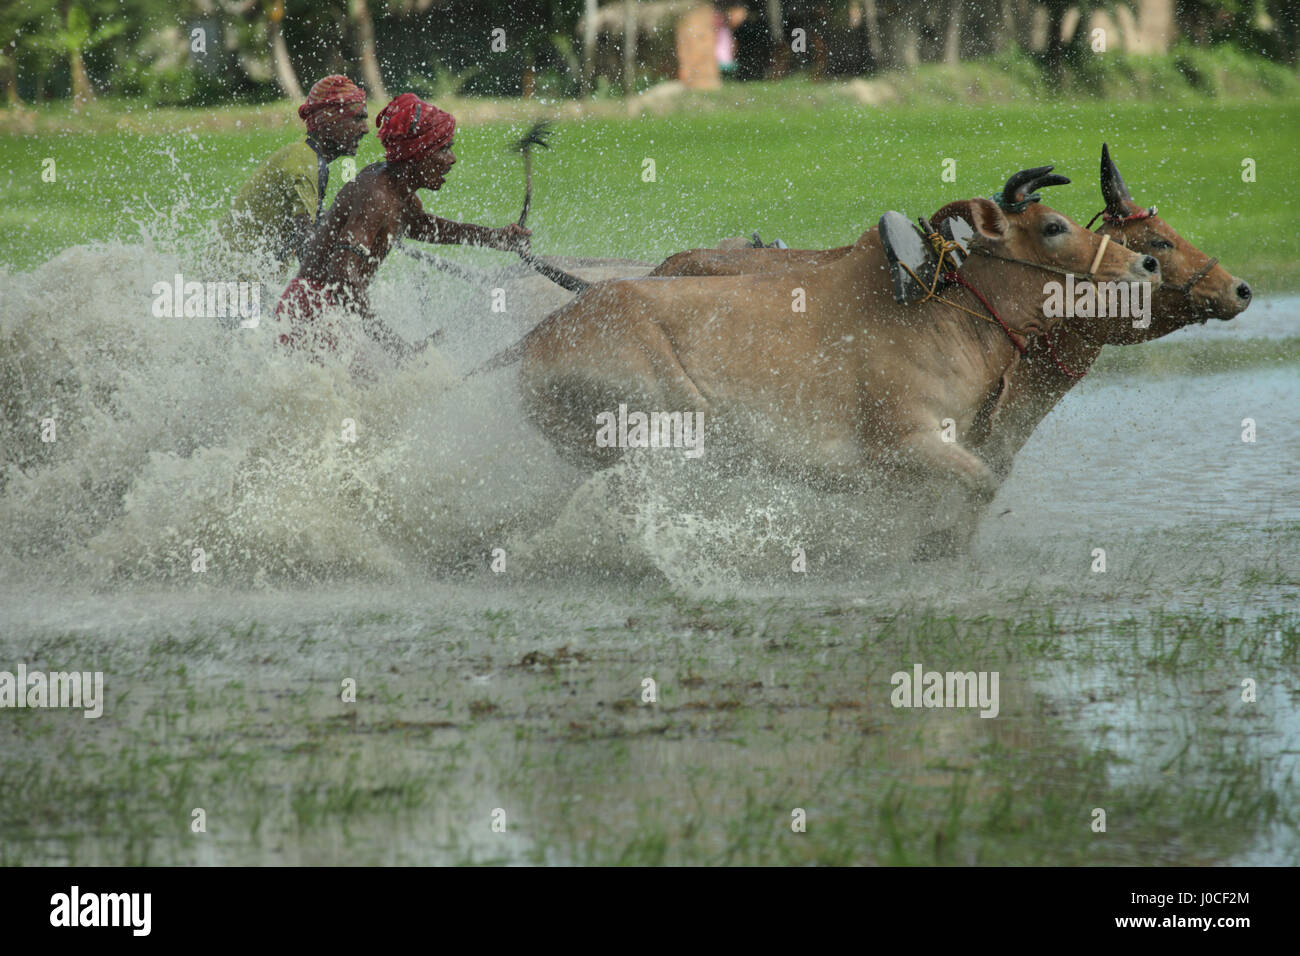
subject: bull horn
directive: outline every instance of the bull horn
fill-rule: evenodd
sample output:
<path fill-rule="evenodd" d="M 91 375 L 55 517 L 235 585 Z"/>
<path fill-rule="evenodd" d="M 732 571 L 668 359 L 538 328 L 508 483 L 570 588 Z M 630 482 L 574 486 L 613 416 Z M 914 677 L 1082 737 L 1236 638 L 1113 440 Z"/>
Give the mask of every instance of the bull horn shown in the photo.
<path fill-rule="evenodd" d="M 1002 195 L 1008 202 L 1013 203 L 1024 201 L 1029 190 L 1025 188 L 1034 180 L 1054 169 L 1050 165 L 1020 171 L 1013 174 L 1007 181 L 1002 190 Z"/>
<path fill-rule="evenodd" d="M 1064 176 L 1051 174 L 1053 166 L 1049 165 L 1019 171 L 1009 178 L 1001 191 L 994 196 L 994 201 L 1005 211 L 1017 213 L 1022 212 L 1032 203 L 1040 200 L 1035 193 L 1037 189 L 1049 186 L 1069 184 L 1070 180 Z"/>
<path fill-rule="evenodd" d="M 1133 200 L 1116 166 L 1110 156 L 1107 144 L 1103 143 L 1101 156 L 1100 175 L 1100 183 L 1106 207 L 1106 212 L 1115 215 L 1126 213 Z"/>
<path fill-rule="evenodd" d="M 1058 185 L 1065 185 L 1070 184 L 1071 180 L 1067 177 L 1057 174 L 1049 174 L 1035 180 L 1030 184 L 1029 189 L 1031 194 L 1036 192 L 1042 188 Z"/>

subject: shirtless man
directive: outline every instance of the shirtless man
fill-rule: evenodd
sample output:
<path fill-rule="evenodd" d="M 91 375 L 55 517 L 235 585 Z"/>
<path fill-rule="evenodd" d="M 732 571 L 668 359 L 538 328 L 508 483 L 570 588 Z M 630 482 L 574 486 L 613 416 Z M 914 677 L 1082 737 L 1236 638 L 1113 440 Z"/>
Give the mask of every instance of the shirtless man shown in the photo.
<path fill-rule="evenodd" d="M 426 213 L 416 193 L 420 188 L 439 190 L 456 158 L 452 152 L 455 118 L 406 92 L 392 101 L 375 119 L 388 161 L 368 166 L 343 188 L 303 254 L 301 270 L 282 295 L 275 314 L 280 344 L 317 356 L 337 350 L 339 332 L 319 317 L 327 307 L 338 307 L 359 317 L 361 330 L 398 360 L 424 348 L 429 338 L 416 347 L 404 341 L 371 312 L 367 289 L 380 264 L 400 239 L 409 238 L 432 243 L 480 245 L 504 251 L 527 252 L 529 231 L 514 224 L 498 229 L 447 220 Z"/>

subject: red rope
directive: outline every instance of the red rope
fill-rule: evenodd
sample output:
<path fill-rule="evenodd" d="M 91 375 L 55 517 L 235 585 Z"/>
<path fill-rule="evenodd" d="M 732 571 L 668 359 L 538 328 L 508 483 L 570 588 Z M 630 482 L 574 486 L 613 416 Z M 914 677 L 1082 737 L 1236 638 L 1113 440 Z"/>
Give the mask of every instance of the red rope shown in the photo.
<path fill-rule="evenodd" d="M 1005 332 L 1012 343 L 1023 357 L 1026 353 L 1026 347 L 1001 318 L 984 296 L 958 272 L 954 271 L 945 272 L 943 277 L 945 281 L 957 283 L 972 292 L 980 302 Z"/>
<path fill-rule="evenodd" d="M 1155 207 L 1149 207 L 1151 208 L 1141 209 L 1136 212 L 1126 216 L 1121 217 L 1108 214 L 1103 215 L 1106 221 L 1113 224 L 1119 224 L 1151 218 L 1155 215 Z"/>
<path fill-rule="evenodd" d="M 950 271 L 942 275 L 945 281 L 956 283 L 971 291 L 1001 327 L 1022 356 L 1026 355 L 1027 348 L 1001 318 L 984 296 L 959 273 L 955 271 Z M 1050 355 L 1057 368 L 1064 374 L 1071 378 L 1078 379 L 1084 377 L 1087 372 L 1076 372 L 1071 369 L 1061 360 L 1056 351 L 1049 331 L 1044 337 Z"/>
<path fill-rule="evenodd" d="M 1123 217 L 1116 216 L 1104 210 L 1093 216 L 1085 228 L 1091 229 L 1093 224 L 1100 216 L 1108 224 L 1123 224 L 1132 221 L 1138 221 L 1153 217 L 1157 214 L 1154 206 Z"/>
<path fill-rule="evenodd" d="M 1070 378 L 1079 379 L 1085 376 L 1087 372 L 1076 372 L 1072 370 L 1064 364 L 1057 354 L 1052 339 L 1052 334 L 1054 329 L 1043 336 L 1050 354 L 1057 368 L 1063 373 Z"/>

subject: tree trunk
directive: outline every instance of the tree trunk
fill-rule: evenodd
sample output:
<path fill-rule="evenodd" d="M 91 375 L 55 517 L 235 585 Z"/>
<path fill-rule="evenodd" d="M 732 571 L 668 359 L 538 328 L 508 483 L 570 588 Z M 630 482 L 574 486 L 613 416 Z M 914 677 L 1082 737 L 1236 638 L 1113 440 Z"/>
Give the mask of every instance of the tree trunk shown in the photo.
<path fill-rule="evenodd" d="M 634 8 L 635 0 L 624 0 L 623 59 L 623 80 L 625 97 L 630 97 L 635 94 L 636 76 L 636 61 L 637 21 Z"/>
<path fill-rule="evenodd" d="M 94 91 L 84 67 L 82 51 L 78 48 L 71 52 L 69 58 L 74 108 L 77 104 L 93 101 L 95 97 Z"/>
<path fill-rule="evenodd" d="M 1176 35 L 1175 10 L 1174 0 L 1140 0 L 1137 4 L 1137 49 L 1130 52 L 1157 54 L 1168 53 Z M 1086 24 L 1086 19 L 1080 28 Z"/>
<path fill-rule="evenodd" d="M 271 9 L 268 19 L 268 26 L 276 77 L 281 89 L 290 100 L 303 100 L 304 95 L 293 68 L 280 26 L 281 21 L 284 16 L 283 3 L 278 0 Z"/>
<path fill-rule="evenodd" d="M 1054 84 L 1059 83 L 1063 76 L 1064 64 L 1066 50 L 1062 35 L 1063 22 L 1069 10 L 1069 0 L 1052 0 L 1046 4 L 1048 14 L 1046 46 L 1044 56 L 1044 63 L 1049 78 Z"/>
<path fill-rule="evenodd" d="M 594 66 L 597 40 L 596 21 L 598 5 L 597 0 L 586 0 L 586 12 L 583 24 L 583 82 L 582 87 L 584 95 L 591 95 L 594 89 Z"/>
<path fill-rule="evenodd" d="M 873 71 L 879 71 L 882 67 L 884 58 L 876 0 L 864 0 L 864 24 L 867 34 L 868 50 L 871 58 Z"/>
<path fill-rule="evenodd" d="M 964 0 L 949 0 L 947 21 L 945 34 L 944 63 L 954 67 L 960 62 L 960 41 L 962 25 L 963 6 Z"/>
<path fill-rule="evenodd" d="M 387 103 L 389 98 L 383 83 L 376 51 L 372 18 L 368 8 L 367 0 L 352 0 L 350 13 L 357 32 L 357 39 L 360 50 L 360 61 L 363 80 L 371 97 L 381 103 Z"/>
<path fill-rule="evenodd" d="M 5 100 L 9 107 L 14 108 L 22 107 L 24 104 L 18 91 L 17 78 L 16 44 L 11 44 L 9 55 L 0 54 L 0 59 L 3 63 L 2 73 L 4 78 Z"/>
<path fill-rule="evenodd" d="M 769 27 L 771 35 L 775 44 L 784 45 L 783 14 L 781 0 L 767 0 L 767 10 L 769 21 Z"/>
<path fill-rule="evenodd" d="M 773 41 L 771 62 L 768 79 L 778 79 L 784 77 L 791 69 L 792 52 L 784 31 L 784 16 L 781 0 L 767 0 L 766 4 L 769 23 L 769 31 Z"/>
<path fill-rule="evenodd" d="M 521 95 L 523 99 L 530 99 L 534 97 L 535 87 L 536 70 L 531 54 L 521 74 Z"/>
<path fill-rule="evenodd" d="M 963 54 L 968 57 L 977 57 L 998 54 L 1009 48 L 1014 42 L 1013 32 L 1010 22 L 1010 5 L 1004 0 L 973 0 L 968 7 L 969 14 L 964 18 L 968 26 L 978 26 L 976 38 L 971 42 L 963 43 Z"/>
<path fill-rule="evenodd" d="M 909 2 L 902 0 L 880 2 L 882 43 L 886 69 L 915 69 L 920 63 L 919 44 L 920 35 L 919 24 L 920 12 Z"/>
<path fill-rule="evenodd" d="M 1282 0 L 1272 5 L 1274 18 L 1279 24 L 1279 32 L 1282 42 L 1283 52 L 1286 62 L 1292 66 L 1296 66 L 1298 46 L 1300 48 L 1300 4 L 1293 0 Z"/>
<path fill-rule="evenodd" d="M 1008 23 L 1015 38 L 1016 45 L 1024 52 L 1029 52 L 1034 49 L 1033 36 L 1033 21 L 1034 7 L 1026 0 L 1003 0 L 1004 20 Z"/>

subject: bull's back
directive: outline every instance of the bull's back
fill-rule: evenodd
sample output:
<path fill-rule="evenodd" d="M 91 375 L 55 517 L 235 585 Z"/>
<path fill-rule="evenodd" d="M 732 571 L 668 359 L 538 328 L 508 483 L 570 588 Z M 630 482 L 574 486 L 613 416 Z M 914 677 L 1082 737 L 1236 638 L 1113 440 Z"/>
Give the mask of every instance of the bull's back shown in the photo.
<path fill-rule="evenodd" d="M 716 249 L 697 249 L 684 251 L 667 259 L 651 272 L 650 276 L 678 276 L 682 277 L 727 276 L 776 272 L 799 267 L 816 267 L 836 260 L 848 252 L 851 247 L 826 250 L 752 249 L 722 250 Z"/>

